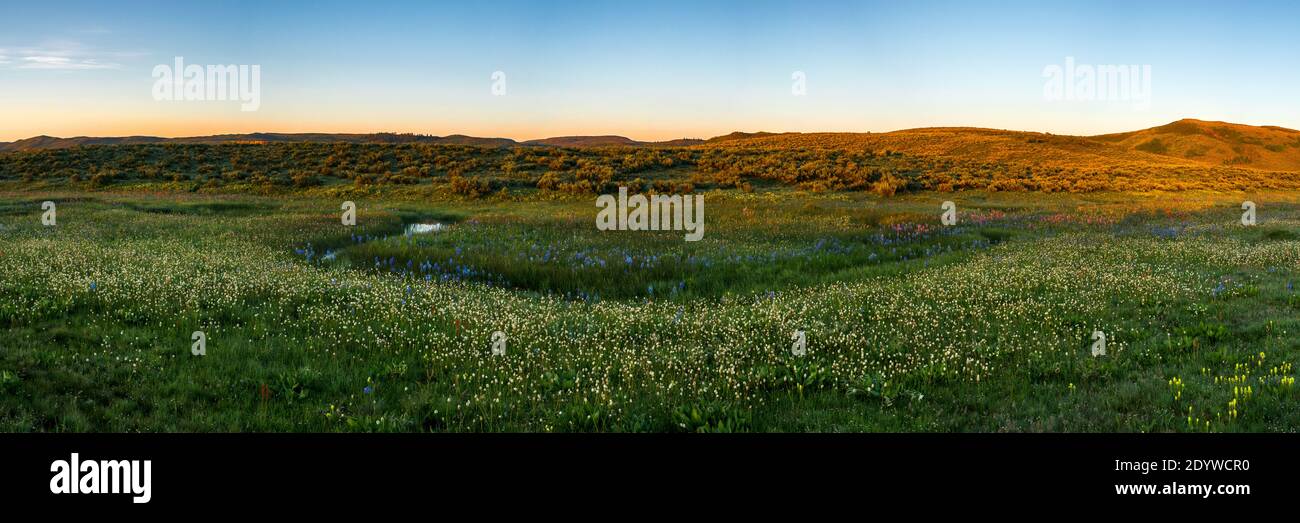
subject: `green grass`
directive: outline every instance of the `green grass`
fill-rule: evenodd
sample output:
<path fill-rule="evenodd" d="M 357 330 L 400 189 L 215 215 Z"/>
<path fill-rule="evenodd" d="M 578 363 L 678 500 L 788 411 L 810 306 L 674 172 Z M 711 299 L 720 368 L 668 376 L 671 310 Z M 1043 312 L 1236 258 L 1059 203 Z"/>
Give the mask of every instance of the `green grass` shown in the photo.
<path fill-rule="evenodd" d="M 1300 210 L 1294 194 L 1258 195 L 1260 226 L 1240 226 L 1240 195 L 922 193 L 893 198 L 764 190 L 707 193 L 705 239 L 686 243 L 679 232 L 598 232 L 592 198 L 419 199 L 384 193 L 358 198 L 358 226 L 339 224 L 339 199 L 126 192 L 0 193 L 0 431 L 1295 431 L 1300 410 L 1293 365 L 1300 357 Z M 940 201 L 957 201 L 962 221 L 951 229 L 938 225 Z M 443 233 L 402 235 L 406 222 L 448 223 Z M 58 202 L 58 226 L 40 226 L 40 201 Z M 1107 357 L 1091 357 L 1092 331 L 1108 334 Z M 207 356 L 190 356 L 191 332 L 207 335 Z M 491 332 L 507 333 L 507 355 L 491 355 Z M 791 334 L 806 331 L 808 354 L 792 355 Z"/>

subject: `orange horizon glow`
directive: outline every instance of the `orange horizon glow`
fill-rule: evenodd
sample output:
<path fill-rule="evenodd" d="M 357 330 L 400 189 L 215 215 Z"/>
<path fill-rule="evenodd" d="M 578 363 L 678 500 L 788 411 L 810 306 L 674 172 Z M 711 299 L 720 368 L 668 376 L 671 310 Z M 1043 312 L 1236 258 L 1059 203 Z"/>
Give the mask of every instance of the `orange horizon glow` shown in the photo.
<path fill-rule="evenodd" d="M 927 127 L 967 127 L 1086 136 L 1134 131 L 1166 124 L 1184 118 L 1176 117 L 1156 120 L 1133 127 L 1098 129 L 1074 133 L 1056 132 L 1049 129 L 938 121 L 909 126 L 898 122 L 884 122 L 877 126 L 850 127 L 846 126 L 780 128 L 778 122 L 758 127 L 738 125 L 734 127 L 698 126 L 692 132 L 645 126 L 598 125 L 575 123 L 558 123 L 547 125 L 501 125 L 495 126 L 468 124 L 458 127 L 432 127 L 413 122 L 399 122 L 390 125 L 364 121 L 334 123 L 325 121 L 289 122 L 261 119 L 250 122 L 235 118 L 156 121 L 150 120 L 103 121 L 92 118 L 81 122 L 54 123 L 42 128 L 22 127 L 0 124 L 0 142 L 12 142 L 39 136 L 50 136 L 59 138 L 148 136 L 168 139 L 258 133 L 283 134 L 361 134 L 388 133 L 439 136 L 460 135 L 483 138 L 506 138 L 521 142 L 540 139 L 568 136 L 623 136 L 637 141 L 654 142 L 681 139 L 706 139 L 735 132 L 862 133 L 881 133 Z M 1226 120 L 1189 115 L 1185 117 L 1214 122 Z M 1251 125 L 1275 125 L 1270 122 L 1230 122 Z"/>

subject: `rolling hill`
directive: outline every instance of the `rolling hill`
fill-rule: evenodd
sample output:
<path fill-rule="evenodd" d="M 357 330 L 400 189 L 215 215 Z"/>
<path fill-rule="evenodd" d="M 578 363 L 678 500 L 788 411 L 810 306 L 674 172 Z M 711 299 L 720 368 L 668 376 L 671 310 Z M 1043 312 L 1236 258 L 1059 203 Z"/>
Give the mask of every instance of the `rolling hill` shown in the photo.
<path fill-rule="evenodd" d="M 705 143 L 698 139 L 682 139 L 660 142 L 642 142 L 619 136 L 563 136 L 518 142 L 507 138 L 485 138 L 457 134 L 440 137 L 428 135 L 385 133 L 357 134 L 301 133 L 250 133 L 174 138 L 143 136 L 115 137 L 83 137 L 61 138 L 42 135 L 13 142 L 0 142 L 0 152 L 32 151 L 98 145 L 118 145 L 164 143 L 197 144 L 246 143 L 378 143 L 391 144 L 418 143 L 464 145 L 492 147 L 531 146 L 580 147 L 597 147 L 620 146 L 634 147 L 669 146 L 678 147 Z"/>
<path fill-rule="evenodd" d="M 1068 168 L 1137 167 L 1141 166 L 1184 167 L 1226 166 L 1271 171 L 1300 171 L 1300 131 L 1271 126 L 1263 127 L 1186 119 L 1158 127 L 1137 131 L 1088 137 L 976 128 L 921 128 L 882 133 L 791 133 L 746 135 L 734 132 L 725 139 L 712 139 L 705 146 L 726 148 L 745 147 L 795 148 L 802 147 L 892 151 L 920 157 L 934 157 L 958 160 Z"/>
<path fill-rule="evenodd" d="M 302 133 L 249 133 L 191 137 L 169 138 L 146 136 L 114 137 L 85 137 L 63 138 L 39 136 L 0 145 L 0 152 L 9 152 L 58 149 L 82 146 L 166 143 L 195 144 L 251 143 L 331 143 L 335 142 L 358 143 L 430 143 L 500 147 L 515 145 L 515 141 L 503 138 L 485 138 L 457 135 L 443 137 L 409 134 L 383 133 L 357 134 Z"/>
<path fill-rule="evenodd" d="M 1300 131 L 1272 126 L 1257 126 L 1187 119 L 1139 131 L 1092 136 L 1074 136 L 968 127 L 922 128 L 880 133 L 803 133 L 735 132 L 706 140 L 682 139 L 659 142 L 639 141 L 617 135 L 552 137 L 521 142 L 506 138 L 486 138 L 461 135 L 444 136 L 386 133 L 358 134 L 297 133 L 256 133 L 174 138 L 144 136 L 60 138 L 41 136 L 0 144 L 0 152 L 48 150 L 93 145 L 115 145 L 169 143 L 190 144 L 253 143 L 369 143 L 400 144 L 417 143 L 467 145 L 490 147 L 552 147 L 577 148 L 628 147 L 685 147 L 707 149 L 812 149 L 903 153 L 911 157 L 937 159 L 973 164 L 1056 169 L 1177 169 L 1219 167 L 1265 171 L 1300 171 Z"/>
<path fill-rule="evenodd" d="M 611 135 L 603 136 L 564 136 L 524 141 L 519 145 L 532 146 L 578 147 L 643 147 L 647 146 L 670 147 L 678 147 L 694 145 L 705 143 L 705 140 L 687 138 L 658 142 L 643 142 L 621 136 Z"/>
<path fill-rule="evenodd" d="M 1128 150 L 1141 151 L 1170 158 L 1216 165 L 1232 165 L 1257 169 L 1300 171 L 1300 131 L 1274 126 L 1256 126 L 1186 119 L 1146 130 L 1093 137 L 1098 141 L 1109 143 Z"/>

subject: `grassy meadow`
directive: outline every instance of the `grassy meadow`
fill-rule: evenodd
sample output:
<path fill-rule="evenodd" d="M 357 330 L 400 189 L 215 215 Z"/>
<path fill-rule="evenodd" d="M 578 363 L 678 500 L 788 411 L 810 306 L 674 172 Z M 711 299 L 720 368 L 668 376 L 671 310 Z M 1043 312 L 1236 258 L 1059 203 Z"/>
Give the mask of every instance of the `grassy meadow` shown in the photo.
<path fill-rule="evenodd" d="M 519 192 L 470 197 L 399 186 L 351 193 L 320 186 L 277 194 L 6 184 L 0 195 L 0 431 L 1295 431 L 1300 425 L 1300 391 L 1294 384 L 1300 345 L 1300 196 L 1293 192 L 1030 193 L 917 191 L 889 196 L 868 192 L 806 192 L 788 187 L 717 188 L 706 191 L 706 234 L 700 242 L 683 242 L 682 232 L 600 232 L 594 226 L 594 196 Z M 1240 225 L 1242 200 L 1258 203 L 1258 226 Z M 940 203 L 957 204 L 958 225 L 940 225 Z M 340 225 L 342 201 L 357 203 L 357 225 Z M 42 226 L 42 201 L 57 204 L 57 226 Z M 1092 356 L 1093 331 L 1106 333 L 1106 356 Z M 191 355 L 193 331 L 206 335 L 206 356 Z M 506 335 L 505 355 L 492 354 L 495 330 Z M 796 330 L 806 333 L 806 354 L 791 350 Z M 434 232 L 408 233 L 410 224 L 436 225 Z"/>

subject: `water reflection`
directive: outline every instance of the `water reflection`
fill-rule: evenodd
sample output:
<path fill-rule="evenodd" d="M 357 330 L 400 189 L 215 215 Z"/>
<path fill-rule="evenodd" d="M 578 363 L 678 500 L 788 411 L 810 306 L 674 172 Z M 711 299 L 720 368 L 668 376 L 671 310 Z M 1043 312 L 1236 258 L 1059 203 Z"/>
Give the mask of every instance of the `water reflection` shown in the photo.
<path fill-rule="evenodd" d="M 445 229 L 444 225 L 440 223 L 412 223 L 407 226 L 406 230 L 406 234 L 422 234 L 434 232 L 439 232 Z"/>

